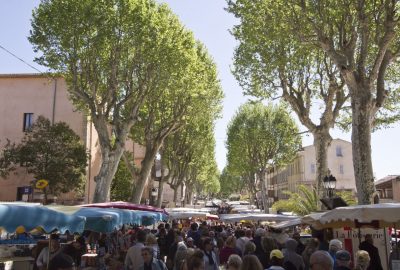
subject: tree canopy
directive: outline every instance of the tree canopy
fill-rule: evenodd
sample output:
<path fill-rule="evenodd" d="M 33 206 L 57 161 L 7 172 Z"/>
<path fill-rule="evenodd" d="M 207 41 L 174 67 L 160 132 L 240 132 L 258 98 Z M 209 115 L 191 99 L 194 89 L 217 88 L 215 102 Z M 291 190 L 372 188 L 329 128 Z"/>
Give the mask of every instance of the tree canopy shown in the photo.
<path fill-rule="evenodd" d="M 400 52 L 400 43 L 398 27 L 399 21 L 399 1 L 308 1 L 292 0 L 288 1 L 256 0 L 228 1 L 228 10 L 240 19 L 240 23 L 232 31 L 236 38 L 241 42 L 236 52 L 237 67 L 235 71 L 239 74 L 242 84 L 249 85 L 255 92 L 282 79 L 282 74 L 299 74 L 295 77 L 305 78 L 304 68 L 311 67 L 310 71 L 314 74 L 318 73 L 317 56 L 328 57 L 327 63 L 333 63 L 335 72 L 348 89 L 351 100 L 352 138 L 353 148 L 353 162 L 359 199 L 359 203 L 369 203 L 373 188 L 373 175 L 370 144 L 371 130 L 379 124 L 390 124 L 399 119 L 397 76 L 398 64 L 396 60 Z M 305 85 L 304 80 L 288 81 L 298 87 Z M 296 94 L 306 101 L 308 97 L 305 92 Z M 336 95 L 333 101 L 340 102 L 340 96 Z M 307 113 L 307 106 L 299 111 Z"/>
<path fill-rule="evenodd" d="M 95 177 L 96 183 L 94 202 L 109 201 L 111 183 L 124 149 L 126 139 L 131 129 L 140 118 L 139 113 L 148 96 L 157 97 L 176 88 L 181 90 L 188 81 L 186 74 L 193 74 L 193 60 L 196 54 L 196 48 L 193 36 L 181 23 L 165 4 L 159 4 L 153 0 L 113 0 L 107 1 L 85 0 L 59 0 L 47 1 L 43 0 L 33 14 L 31 34 L 29 38 L 35 50 L 42 54 L 35 61 L 64 76 L 67 82 L 69 93 L 77 108 L 87 112 L 98 134 L 102 157 L 102 162 L 99 174 Z M 161 105 L 174 106 L 172 102 Z"/>
<path fill-rule="evenodd" d="M 262 187 L 260 188 L 264 197 L 265 195 L 265 174 L 268 167 L 281 166 L 291 161 L 295 156 L 301 144 L 301 140 L 296 123 L 291 117 L 283 105 L 278 106 L 270 105 L 265 106 L 260 102 L 248 102 L 240 107 L 228 127 L 228 134 L 226 144 L 228 152 L 227 154 L 228 168 L 235 168 L 230 170 L 234 175 L 248 177 L 247 185 L 254 197 L 256 188 L 253 176 L 257 174 Z"/>

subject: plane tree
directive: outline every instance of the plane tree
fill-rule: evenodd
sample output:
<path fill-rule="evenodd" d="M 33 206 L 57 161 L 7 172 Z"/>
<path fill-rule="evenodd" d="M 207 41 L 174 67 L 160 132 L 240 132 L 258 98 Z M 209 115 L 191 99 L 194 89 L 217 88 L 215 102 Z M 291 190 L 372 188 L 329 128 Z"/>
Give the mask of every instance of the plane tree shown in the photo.
<path fill-rule="evenodd" d="M 70 96 L 76 107 L 86 113 L 97 131 L 101 155 L 101 166 L 99 172 L 95 177 L 96 185 L 93 202 L 101 202 L 110 200 L 110 186 L 125 148 L 125 143 L 131 128 L 139 121 L 139 113 L 147 97 L 151 94 L 167 91 L 171 86 L 169 81 L 179 81 L 176 77 L 180 76 L 187 65 L 187 55 L 194 51 L 190 44 L 191 40 L 176 17 L 165 4 L 159 4 L 153 0 L 114 0 L 106 1 L 84 0 L 54 1 L 41 1 L 40 5 L 33 11 L 32 28 L 29 39 L 40 56 L 36 58 L 37 62 L 49 68 L 49 71 L 61 74 L 66 80 Z"/>
<path fill-rule="evenodd" d="M 265 176 L 269 167 L 285 165 L 294 158 L 301 144 L 301 139 L 296 124 L 284 106 L 264 105 L 260 102 L 248 102 L 240 107 L 228 126 L 228 131 L 226 144 L 227 148 L 227 159 L 230 166 L 235 167 L 245 163 L 244 170 L 240 173 L 243 175 L 255 173 L 261 185 L 261 194 L 265 211 L 268 204 L 267 202 Z"/>
<path fill-rule="evenodd" d="M 144 103 L 139 115 L 142 120 L 136 126 L 132 131 L 132 136 L 133 140 L 144 145 L 146 150 L 145 155 L 140 168 L 139 175 L 134 187 L 131 200 L 136 203 L 140 202 L 144 188 L 147 183 L 156 156 L 167 137 L 181 130 L 192 121 L 196 121 L 200 113 L 211 117 L 211 114 L 206 112 L 212 112 L 219 108 L 222 97 L 222 93 L 217 75 L 215 64 L 204 47 L 200 42 L 195 42 L 190 32 L 188 32 L 188 41 L 185 43 L 188 48 L 185 59 L 181 55 L 181 61 L 185 60 L 186 62 L 182 69 L 169 80 L 169 87 L 163 90 L 148 96 Z M 172 35 L 170 38 L 175 39 Z"/>
<path fill-rule="evenodd" d="M 240 24 L 233 29 L 233 34 L 240 42 L 235 57 L 236 73 L 244 84 L 250 84 L 257 91 L 266 90 L 265 85 L 272 86 L 271 78 L 276 77 L 273 81 L 283 92 L 282 97 L 290 103 L 300 120 L 314 134 L 314 142 L 318 151 L 318 134 L 314 132 L 315 128 L 305 123 L 302 119 L 308 112 L 307 106 L 298 106 L 289 92 L 294 90 L 296 99 L 302 98 L 305 104 L 310 97 L 307 91 L 307 73 L 298 67 L 310 68 L 310 74 L 318 74 L 320 58 L 329 64 L 333 62 L 333 69 L 324 69 L 325 77 L 324 92 L 317 99 L 324 102 L 325 110 L 322 115 L 326 113 L 335 115 L 335 110 L 326 110 L 330 108 L 340 108 L 340 104 L 348 94 L 352 116 L 346 118 L 351 121 L 353 161 L 359 204 L 369 203 L 374 189 L 373 182 L 373 171 L 371 159 L 371 131 L 380 126 L 387 126 L 399 119 L 398 106 L 398 90 L 397 61 L 400 51 L 400 35 L 398 30 L 399 16 L 399 1 L 307 1 L 293 0 L 288 1 L 238 0 L 228 2 L 228 10 L 240 19 Z M 330 116 L 327 120 L 322 117 L 319 124 L 330 123 L 330 128 L 337 117 Z M 332 100 L 328 99 L 330 88 L 333 89 Z M 334 71 L 334 81 L 329 76 L 330 70 Z M 340 89 L 343 83 L 345 88 Z"/>

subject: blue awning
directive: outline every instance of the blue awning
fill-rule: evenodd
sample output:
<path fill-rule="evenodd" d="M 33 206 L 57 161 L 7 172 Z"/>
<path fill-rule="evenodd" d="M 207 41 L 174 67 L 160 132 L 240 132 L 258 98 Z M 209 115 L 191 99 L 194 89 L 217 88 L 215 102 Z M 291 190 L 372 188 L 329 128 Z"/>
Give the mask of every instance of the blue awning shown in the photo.
<path fill-rule="evenodd" d="M 0 204 L 0 226 L 9 232 L 14 232 L 18 226 L 23 226 L 27 232 L 41 226 L 45 232 L 50 232 L 57 230 L 61 233 L 68 231 L 72 233 L 76 232 L 80 233 L 84 230 L 85 222 L 85 218 L 78 215 L 74 216 L 64 214 L 60 212 L 52 210 L 42 206 L 33 205 L 33 206 L 6 204 Z"/>

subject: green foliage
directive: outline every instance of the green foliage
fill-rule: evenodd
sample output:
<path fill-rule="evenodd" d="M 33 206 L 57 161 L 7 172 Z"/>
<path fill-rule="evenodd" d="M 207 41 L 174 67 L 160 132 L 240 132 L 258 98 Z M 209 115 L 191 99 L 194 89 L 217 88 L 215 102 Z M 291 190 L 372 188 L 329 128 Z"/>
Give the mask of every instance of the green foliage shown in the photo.
<path fill-rule="evenodd" d="M 111 187 L 111 193 L 110 195 L 111 201 L 129 201 L 130 197 L 131 197 L 132 187 L 132 176 L 128 168 L 127 167 L 125 162 L 120 162 L 118 166 L 118 168 L 113 180 Z M 131 160 L 132 160 L 132 155 L 128 155 Z"/>
<path fill-rule="evenodd" d="M 357 205 L 358 202 L 356 197 L 354 195 L 352 191 L 337 191 L 336 194 L 337 196 L 342 198 L 348 205 Z"/>
<path fill-rule="evenodd" d="M 312 188 L 302 185 L 298 185 L 298 192 L 294 192 L 286 191 L 284 192 L 290 197 L 286 200 L 280 200 L 274 203 L 271 207 L 277 210 L 293 212 L 298 215 L 305 215 L 318 211 L 318 205 L 319 199 L 316 190 L 313 186 Z"/>
<path fill-rule="evenodd" d="M 227 198 L 232 194 L 236 193 L 240 193 L 243 188 L 245 184 L 243 180 L 240 176 L 237 176 L 229 174 L 228 168 L 224 168 L 220 176 L 219 182 L 221 187 L 220 192 L 220 196 L 223 198 Z"/>
<path fill-rule="evenodd" d="M 253 174 L 259 170 L 265 169 L 269 166 L 279 166 L 290 162 L 295 156 L 299 148 L 301 142 L 297 127 L 294 120 L 290 116 L 283 106 L 274 106 L 272 105 L 266 106 L 261 103 L 254 103 L 250 102 L 241 106 L 237 113 L 231 121 L 228 127 L 228 134 L 226 144 L 228 151 L 227 158 L 230 170 L 236 174 L 244 176 L 249 174 Z"/>
<path fill-rule="evenodd" d="M 40 115 L 29 131 L 26 131 L 21 143 L 15 145 L 10 148 L 6 149 L 7 153 L 13 161 L 14 166 L 18 165 L 26 169 L 37 180 L 44 179 L 49 182 L 48 190 L 54 194 L 64 193 L 73 190 L 81 190 L 84 184 L 84 179 L 87 162 L 87 154 L 84 146 L 81 142 L 79 136 L 65 123 L 61 122 L 51 125 L 49 120 Z"/>
<path fill-rule="evenodd" d="M 14 150 L 16 147 L 15 143 L 11 143 L 7 138 L 7 143 L 5 144 L 3 148 L 0 152 L 0 177 L 5 178 L 9 175 L 10 172 L 15 171 L 16 167 L 16 162 L 17 164 L 15 153 L 14 155 Z"/>

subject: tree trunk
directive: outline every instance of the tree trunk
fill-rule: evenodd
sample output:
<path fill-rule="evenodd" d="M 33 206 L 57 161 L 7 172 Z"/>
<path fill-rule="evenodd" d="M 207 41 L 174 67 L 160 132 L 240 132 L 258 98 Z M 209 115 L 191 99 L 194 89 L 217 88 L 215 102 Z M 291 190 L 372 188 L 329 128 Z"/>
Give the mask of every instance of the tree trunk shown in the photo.
<path fill-rule="evenodd" d="M 141 200 L 143 193 L 145 187 L 148 181 L 154 162 L 154 160 L 161 146 L 161 143 L 148 143 L 146 147 L 146 151 L 145 156 L 142 162 L 142 165 L 140 169 L 139 177 L 138 181 L 134 187 L 132 193 L 132 195 L 131 202 L 139 204 Z"/>
<path fill-rule="evenodd" d="M 102 157 L 102 162 L 99 173 L 94 177 L 96 184 L 93 200 L 93 203 L 106 202 L 110 201 L 110 192 L 111 184 L 118 167 L 118 165 L 124 150 L 122 146 L 118 146 L 114 151 L 110 151 L 106 149 L 101 149 Z"/>
<path fill-rule="evenodd" d="M 156 206 L 160 208 L 161 208 L 162 204 L 163 196 L 163 189 L 165 182 L 161 180 L 159 182 L 158 193 L 157 198 L 157 202 Z"/>
<path fill-rule="evenodd" d="M 372 108 L 369 94 L 359 94 L 368 92 L 365 88 L 359 87 L 358 94 L 352 94 L 352 142 L 353 160 L 354 172 L 357 190 L 358 204 L 371 204 L 371 197 L 374 191 L 374 181 L 371 154 L 371 118 Z"/>
<path fill-rule="evenodd" d="M 332 138 L 329 133 L 329 127 L 321 128 L 315 132 L 313 132 L 314 141 L 313 143 L 315 148 L 316 162 L 316 189 L 320 199 L 323 195 L 323 185 L 322 185 L 324 177 L 328 175 L 329 171 L 328 164 L 327 152 L 332 140 Z"/>
<path fill-rule="evenodd" d="M 261 183 L 261 192 L 263 204 L 264 209 L 264 213 L 268 213 L 269 211 L 268 199 L 266 186 L 265 179 L 265 175 L 266 171 L 265 169 L 261 169 L 259 172 L 258 177 Z"/>
<path fill-rule="evenodd" d="M 174 192 L 173 199 L 174 206 L 176 207 L 177 203 L 176 205 L 177 202 L 178 192 L 177 193 L 179 186 L 175 186 L 177 187 L 173 187 Z"/>

